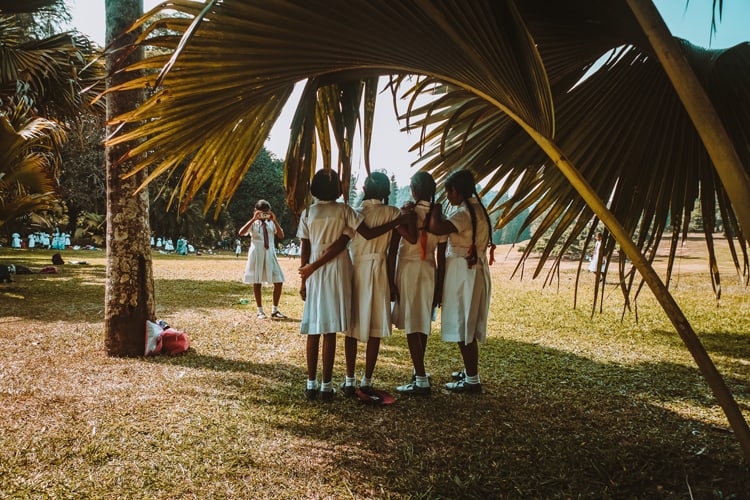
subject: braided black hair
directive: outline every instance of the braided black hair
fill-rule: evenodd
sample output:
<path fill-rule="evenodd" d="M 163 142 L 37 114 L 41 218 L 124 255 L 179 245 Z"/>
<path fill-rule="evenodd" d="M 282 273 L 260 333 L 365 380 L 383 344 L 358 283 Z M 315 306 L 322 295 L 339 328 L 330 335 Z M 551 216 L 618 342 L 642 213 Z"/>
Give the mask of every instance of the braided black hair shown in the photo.
<path fill-rule="evenodd" d="M 488 225 L 489 239 L 489 243 L 492 244 L 492 225 L 488 213 L 476 191 L 476 186 L 473 175 L 469 170 L 458 170 L 449 175 L 445 181 L 445 190 L 453 189 L 465 198 L 463 202 L 469 210 L 472 223 L 472 248 L 476 251 L 476 233 L 477 221 L 475 212 L 469 200 L 473 196 L 475 196 L 483 212 Z M 477 260 L 476 252 L 473 256 L 471 254 L 467 257 L 470 269 Z"/>

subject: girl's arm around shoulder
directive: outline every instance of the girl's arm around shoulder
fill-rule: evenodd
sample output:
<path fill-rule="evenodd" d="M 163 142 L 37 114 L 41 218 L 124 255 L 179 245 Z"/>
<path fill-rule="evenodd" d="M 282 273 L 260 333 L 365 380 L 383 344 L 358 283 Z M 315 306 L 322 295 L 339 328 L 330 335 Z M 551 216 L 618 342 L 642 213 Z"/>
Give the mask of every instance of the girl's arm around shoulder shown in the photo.
<path fill-rule="evenodd" d="M 438 235 L 446 235 L 452 233 L 457 232 L 457 229 L 452 222 L 444 218 L 442 213 L 441 206 L 436 203 L 430 209 L 427 219 L 427 228 L 429 232 Z"/>
<path fill-rule="evenodd" d="M 394 230 L 390 242 L 387 257 L 387 270 L 390 292 L 390 299 L 397 302 L 401 299 L 395 278 L 395 274 L 399 244 L 401 237 L 398 231 Z"/>
<path fill-rule="evenodd" d="M 345 250 L 350 239 L 346 234 L 342 234 L 315 262 L 309 262 L 310 253 L 309 244 L 309 240 L 302 240 L 303 242 L 308 241 L 308 254 L 306 259 L 301 259 L 302 265 L 299 269 L 299 273 L 303 282 L 316 270 L 332 260 L 340 253 Z M 303 253 L 305 247 L 303 243 Z"/>
<path fill-rule="evenodd" d="M 442 306 L 443 293 L 446 259 L 446 252 L 447 242 L 442 242 L 438 244 L 436 253 L 437 259 L 437 265 L 435 285 L 433 300 L 433 307 L 438 307 Z"/>
<path fill-rule="evenodd" d="M 400 225 L 405 225 L 409 224 L 411 219 L 411 224 L 416 225 L 416 214 L 414 211 L 404 212 L 403 211 L 399 213 L 398 217 L 382 225 L 371 228 L 364 222 L 360 223 L 357 229 L 358 233 L 368 240 L 378 237 L 395 228 Z"/>
<path fill-rule="evenodd" d="M 413 203 L 403 206 L 399 213 L 399 216 L 403 215 L 407 215 L 406 223 L 403 223 L 396 227 L 396 231 L 393 232 L 398 234 L 411 244 L 416 244 L 418 237 L 417 219 Z"/>

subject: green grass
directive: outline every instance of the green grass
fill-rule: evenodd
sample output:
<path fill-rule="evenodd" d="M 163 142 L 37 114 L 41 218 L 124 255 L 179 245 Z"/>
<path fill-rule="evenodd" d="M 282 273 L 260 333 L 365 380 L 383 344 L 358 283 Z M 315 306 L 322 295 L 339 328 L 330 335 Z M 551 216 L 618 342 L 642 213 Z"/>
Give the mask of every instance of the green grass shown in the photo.
<path fill-rule="evenodd" d="M 252 298 L 252 290 L 240 282 L 245 262 L 229 254 L 197 257 L 154 256 L 157 315 L 191 336 L 193 348 L 183 356 L 124 359 L 106 357 L 103 344 L 104 252 L 64 252 L 65 260 L 86 260 L 88 265 L 64 264 L 60 274 L 16 276 L 13 283 L 0 285 L 0 498 L 637 498 L 748 498 L 750 473 L 724 415 L 677 334 L 647 290 L 638 299 L 638 322 L 632 312 L 622 316 L 622 302 L 614 285 L 607 285 L 603 313 L 591 315 L 592 276 L 583 274 L 578 309 L 573 309 L 573 272 L 563 268 L 559 286 L 542 288 L 539 280 L 510 280 L 513 261 L 493 266 L 493 294 L 488 345 L 480 347 L 480 371 L 485 392 L 479 396 L 450 394 L 440 389 L 450 371 L 461 367 L 458 349 L 431 336 L 426 361 L 436 389 L 430 399 L 399 399 L 390 407 L 374 408 L 341 398 L 331 403 L 307 402 L 301 397 L 305 379 L 304 340 L 297 331 L 303 305 L 297 294 L 296 261 L 281 259 L 287 278 L 281 305 L 291 321 L 256 320 L 253 305 L 240 305 L 240 297 Z M 672 290 L 744 412 L 750 418 L 750 320 L 747 289 L 726 282 L 718 308 L 705 273 L 683 267 Z M 375 375 L 376 386 L 391 390 L 411 377 L 411 365 L 403 331 L 383 343 Z M 48 264 L 52 252 L 0 250 L 0 263 L 17 263 L 36 269 Z M 343 342 L 340 337 L 334 381 L 343 379 Z M 264 288 L 264 300 L 269 308 L 270 288 Z"/>

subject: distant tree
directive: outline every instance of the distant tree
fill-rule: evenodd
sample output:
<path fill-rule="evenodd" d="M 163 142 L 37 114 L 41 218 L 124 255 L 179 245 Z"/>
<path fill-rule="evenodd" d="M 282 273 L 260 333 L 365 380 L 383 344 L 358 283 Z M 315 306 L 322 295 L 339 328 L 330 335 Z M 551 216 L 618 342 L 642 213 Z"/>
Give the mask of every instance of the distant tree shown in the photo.
<path fill-rule="evenodd" d="M 82 90 L 102 75 L 102 65 L 95 62 L 92 46 L 85 37 L 64 33 L 53 34 L 54 22 L 42 30 L 34 17 L 44 8 L 50 17 L 64 11 L 59 0 L 27 0 L 23 2 L 6 0 L 0 0 L 0 128 L 0 141 L 3 145 L 0 166 L 0 227 L 19 218 L 29 220 L 32 214 L 43 213 L 55 207 L 59 198 L 57 182 L 60 148 L 65 141 L 67 124 L 76 120 L 79 115 L 91 109 L 88 97 L 102 90 L 101 85 L 87 91 Z"/>
<path fill-rule="evenodd" d="M 527 240 L 531 237 L 531 230 L 529 226 L 524 227 L 523 224 L 529 214 L 529 210 L 525 209 L 521 214 L 510 221 L 504 223 L 502 227 L 494 231 L 492 237 L 494 244 L 512 244 Z M 497 198 L 497 204 L 501 204 L 507 201 L 508 197 L 507 193 L 502 194 L 498 199 L 498 191 L 491 191 L 481 198 L 486 206 L 493 206 L 492 202 Z M 501 213 L 495 211 L 489 215 L 494 228 L 496 226 Z"/>
<path fill-rule="evenodd" d="M 361 199 L 357 198 L 362 194 L 358 190 L 357 185 L 359 181 L 359 177 L 352 174 L 350 182 L 349 197 L 349 201 L 352 206 L 356 206 L 361 203 Z"/>
<path fill-rule="evenodd" d="M 206 189 L 202 189 L 193 199 L 184 206 L 180 206 L 174 199 L 176 181 L 172 179 L 157 179 L 149 185 L 150 196 L 149 215 L 151 233 L 155 238 L 162 237 L 171 238 L 174 242 L 180 237 L 185 237 L 191 244 L 203 247 L 212 248 L 230 232 L 234 226 L 226 212 L 220 212 L 216 218 L 211 214 L 204 213 L 207 198 Z"/>
<path fill-rule="evenodd" d="M 391 187 L 390 192 L 388 203 L 393 206 L 397 206 L 398 200 L 398 187 L 396 177 L 392 174 L 390 178 L 391 183 Z"/>
<path fill-rule="evenodd" d="M 39 9 L 28 12 L 21 12 L 16 14 L 17 23 L 24 34 L 23 38 L 27 40 L 34 38 L 47 38 L 63 31 L 63 26 L 71 21 L 71 17 L 69 13 L 69 6 L 65 0 L 48 0 L 50 1 L 39 2 Z M 28 0 L 23 3 L 32 3 Z"/>
<path fill-rule="evenodd" d="M 406 202 L 413 201 L 411 190 L 411 187 L 409 185 L 397 187 L 396 192 L 396 196 L 394 206 L 401 208 Z"/>
<path fill-rule="evenodd" d="M 105 128 L 103 116 L 89 113 L 81 116 L 79 126 L 75 127 L 69 135 L 69 140 L 62 149 L 60 173 L 60 186 L 62 199 L 67 207 L 69 220 L 67 230 L 70 235 L 74 233 L 79 216 L 83 213 L 106 214 L 106 175 L 103 140 Z"/>

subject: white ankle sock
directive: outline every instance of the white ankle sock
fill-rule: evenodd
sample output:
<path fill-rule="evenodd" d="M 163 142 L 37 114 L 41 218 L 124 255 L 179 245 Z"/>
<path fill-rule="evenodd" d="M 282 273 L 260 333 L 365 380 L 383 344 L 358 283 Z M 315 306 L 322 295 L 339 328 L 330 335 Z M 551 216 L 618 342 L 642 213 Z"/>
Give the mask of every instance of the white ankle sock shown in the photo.
<path fill-rule="evenodd" d="M 429 381 L 427 376 L 421 377 L 423 376 L 416 375 L 416 377 L 415 381 L 417 386 L 420 387 L 430 387 Z"/>
<path fill-rule="evenodd" d="M 272 313 L 275 313 L 279 311 L 279 310 L 277 305 L 273 305 L 272 308 Z"/>
<path fill-rule="evenodd" d="M 465 382 L 471 384 L 479 384 L 480 382 L 480 378 L 478 374 L 474 376 L 470 376 L 466 375 L 465 378 Z"/>
<path fill-rule="evenodd" d="M 319 387 L 319 385 L 317 379 L 313 379 L 315 380 L 307 380 L 307 389 L 318 389 Z"/>
<path fill-rule="evenodd" d="M 368 378 L 364 376 L 363 376 L 360 383 L 360 386 L 372 386 L 372 378 Z"/>
<path fill-rule="evenodd" d="M 333 388 L 332 380 L 327 382 L 323 382 L 320 387 L 321 392 L 330 392 Z"/>
<path fill-rule="evenodd" d="M 345 386 L 354 386 L 356 382 L 356 378 L 354 377 L 345 376 Z"/>

